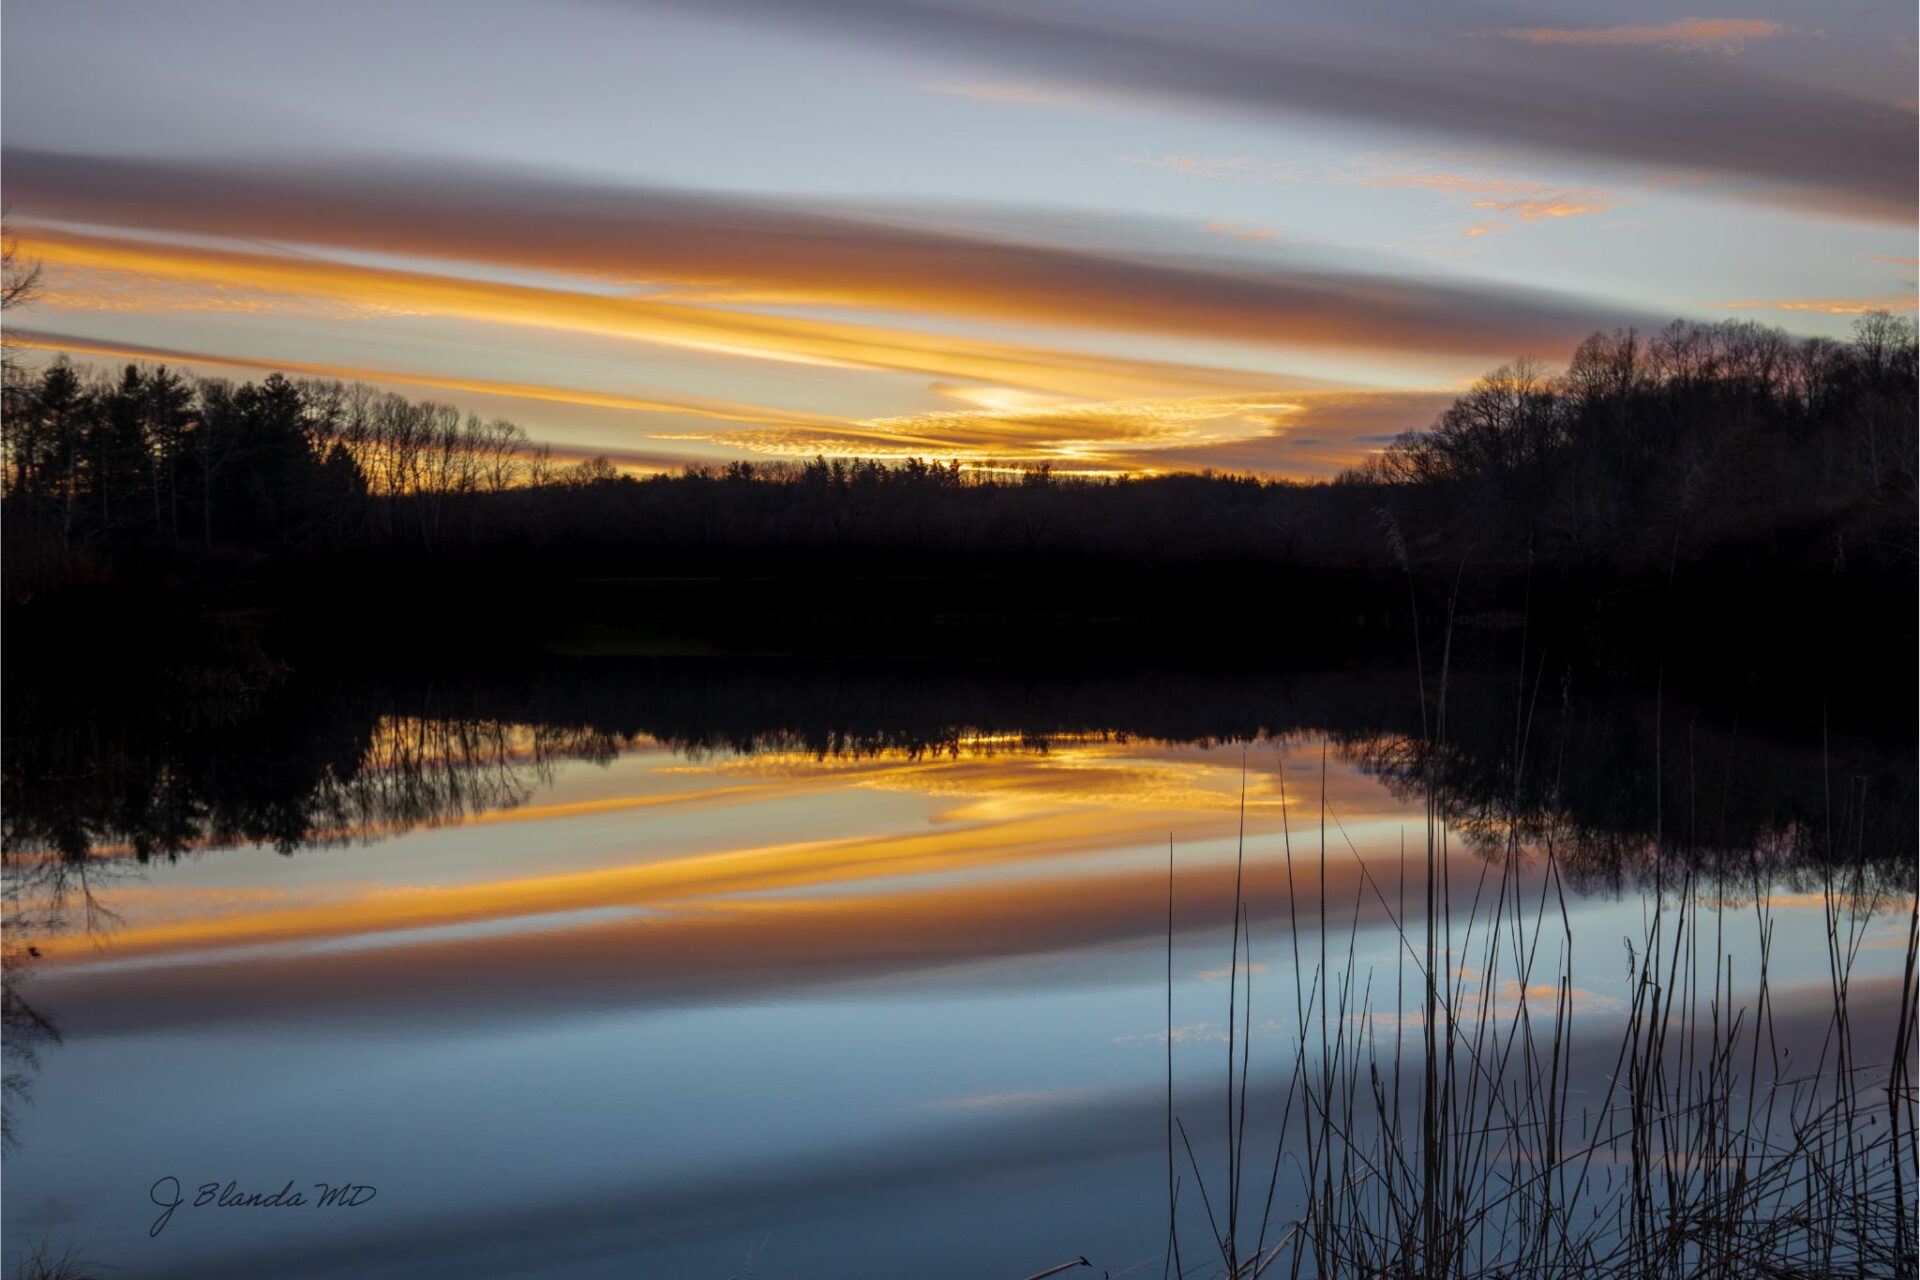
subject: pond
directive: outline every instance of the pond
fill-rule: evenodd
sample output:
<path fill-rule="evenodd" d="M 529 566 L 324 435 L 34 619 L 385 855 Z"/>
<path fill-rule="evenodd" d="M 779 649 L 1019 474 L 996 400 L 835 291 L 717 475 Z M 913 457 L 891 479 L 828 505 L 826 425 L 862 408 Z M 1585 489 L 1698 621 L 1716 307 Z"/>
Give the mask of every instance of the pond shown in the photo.
<path fill-rule="evenodd" d="M 1069 1274 L 1164 1275 L 1173 1220 L 1185 1274 L 1326 1274 L 1413 1236 L 1459 1269 L 1584 1251 L 1586 1274 L 1681 1270 L 1728 1251 L 1891 1275 L 1911 1243 L 1912 746 L 1822 727 L 1818 700 L 1728 711 L 1572 668 L 1454 673 L 1443 699 L 1433 670 L 1030 673 L 952 665 L 549 660 L 502 678 L 279 675 L 214 713 L 181 711 L 178 689 L 109 714 L 16 703 L 7 746 L 8 1257 L 32 1241 L 138 1276 L 1032 1276 L 1085 1257 Z"/>

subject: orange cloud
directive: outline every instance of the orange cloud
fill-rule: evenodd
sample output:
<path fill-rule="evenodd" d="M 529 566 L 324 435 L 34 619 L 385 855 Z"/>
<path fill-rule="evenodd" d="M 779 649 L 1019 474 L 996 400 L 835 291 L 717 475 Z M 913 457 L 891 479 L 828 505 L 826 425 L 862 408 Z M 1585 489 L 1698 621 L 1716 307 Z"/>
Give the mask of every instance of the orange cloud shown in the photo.
<path fill-rule="evenodd" d="M 1865 314 L 1878 311 L 1902 312 L 1916 309 L 1916 299 L 1911 293 L 1864 297 L 1837 297 L 1816 299 L 1782 300 L 1739 300 L 1714 303 L 1717 308 L 1735 310 L 1768 310 L 1845 315 Z"/>
<path fill-rule="evenodd" d="M 1496 29 L 1496 34 L 1511 40 L 1544 45 L 1597 46 L 1657 46 L 1689 49 L 1736 48 L 1747 41 L 1773 38 L 1786 30 L 1780 23 L 1763 19 L 1719 19 L 1689 18 L 1658 25 L 1631 24 L 1597 28 L 1525 27 Z"/>
<path fill-rule="evenodd" d="M 290 293 L 210 279 L 187 281 L 107 268 L 75 268 L 56 261 L 43 264 L 42 290 L 35 300 L 36 307 L 56 311 L 139 314 L 160 314 L 183 311 L 253 315 L 322 315 L 338 318 L 401 314 L 398 310 L 344 299 L 322 301 Z"/>
<path fill-rule="evenodd" d="M 770 455 L 807 456 L 820 453 L 879 458 L 935 455 L 960 459 L 966 465 L 1047 463 L 1076 474 L 1139 474 L 1207 468 L 1237 472 L 1331 475 L 1360 461 L 1402 430 L 1426 425 L 1454 397 L 1452 392 L 1429 390 L 1379 392 L 1293 388 L 1252 395 L 1140 401 L 1011 403 L 1005 408 L 939 412 L 863 420 L 832 428 L 793 427 L 661 437 L 719 442 Z"/>
<path fill-rule="evenodd" d="M 962 97 L 983 101 L 1060 107 L 1083 105 L 1086 101 L 1085 96 L 1060 90 L 1020 85 L 977 83 L 973 84 L 931 84 L 918 86 L 922 91 L 941 95 Z"/>
<path fill-rule="evenodd" d="M 922 370 L 936 348 L 948 362 L 967 349 L 962 340 L 748 312 L 751 306 L 862 308 L 972 321 L 1334 348 L 1508 356 L 1515 348 L 1572 347 L 1598 323 L 1654 323 L 1658 320 L 1516 288 L 1273 266 L 1255 271 L 958 232 L 893 218 L 772 207 L 732 197 L 495 181 L 460 172 L 407 176 L 169 166 L 15 151 L 8 155 L 8 193 L 34 217 L 234 240 L 229 256 L 124 237 L 118 254 L 93 266 L 137 272 L 135 255 L 200 253 L 210 268 L 191 278 L 232 288 L 287 290 L 293 262 L 308 270 L 303 292 L 396 309 L 447 313 L 459 288 L 465 311 L 505 309 L 536 317 L 566 296 L 571 325 L 631 335 L 641 314 L 651 337 L 693 347 L 820 363 Z M 287 252 L 265 278 L 225 269 L 224 262 L 258 261 L 261 239 L 441 264 L 422 271 L 386 270 L 387 288 L 368 289 L 368 267 L 335 267 Z M 582 283 L 541 289 L 466 279 L 476 263 Z M 1200 174 L 1260 173 L 1246 158 L 1169 157 L 1169 165 Z M 1188 378 L 1184 385 L 1073 392 L 1104 397 L 1203 393 Z M 313 276 L 350 272 L 356 288 L 328 290 Z M 1488 198 L 1578 198 L 1574 193 L 1487 192 Z M 975 375 L 980 380 L 1047 390 L 1030 379 Z M 912 359 L 876 355 L 882 346 L 914 349 Z M 609 297 L 610 288 L 650 291 L 643 296 Z M 437 296 L 422 296 L 422 281 L 439 282 Z"/>
<path fill-rule="evenodd" d="M 1208 223 L 1204 229 L 1210 233 L 1222 235 L 1241 241 L 1262 241 L 1272 239 L 1276 233 L 1267 228 L 1249 227 L 1216 220 Z"/>
<path fill-rule="evenodd" d="M 821 425 L 834 424 L 837 419 L 764 407 L 700 399 L 662 400 L 543 385 L 466 378 L 334 364 L 271 359 L 132 344 L 105 343 L 71 336 L 10 328 L 8 337 L 21 347 L 136 361 L 156 360 L 191 365 L 208 365 L 305 375 L 316 378 L 410 386 L 544 402 L 656 414 L 683 415 L 752 424 L 788 423 Z"/>
<path fill-rule="evenodd" d="M 419 272 L 345 265 L 308 258 L 264 255 L 34 229 L 21 232 L 23 251 L 63 267 L 133 271 L 158 279 L 196 283 L 213 278 L 234 285 L 333 301 L 344 300 L 469 320 L 602 335 L 674 347 L 791 363 L 933 374 L 1071 395 L 1097 397 L 1226 391 L 1251 385 L 1254 377 L 1231 370 L 1087 355 L 1068 351 L 849 323 L 507 284 Z"/>
<path fill-rule="evenodd" d="M 1598 200 L 1550 199 L 1489 200 L 1475 201 L 1471 207 L 1488 209 L 1516 214 L 1521 221 L 1529 222 L 1550 218 L 1566 218 L 1606 212 L 1611 206 L 1608 202 Z"/>
<path fill-rule="evenodd" d="M 1163 168 L 1179 174 L 1214 179 L 1248 175 L 1252 171 L 1246 156 L 1222 157 L 1210 157 L 1175 154 L 1166 154 L 1156 157 L 1122 156 L 1123 163 Z"/>
<path fill-rule="evenodd" d="M 724 438 L 731 445 L 775 455 L 810 456 L 818 452 L 877 458 L 896 458 L 932 454 L 978 464 L 1054 463 L 1077 473 L 1153 470 L 1127 458 L 1132 450 L 1194 447 L 1265 434 L 1270 414 L 1298 408 L 1288 392 L 1267 395 L 1043 404 L 995 409 L 944 411 L 862 420 L 825 429 L 779 428 L 731 433 Z M 702 433 L 671 438 L 717 441 L 718 435 Z"/>
<path fill-rule="evenodd" d="M 1479 197 L 1468 200 L 1469 207 L 1512 216 L 1522 223 L 1606 213 L 1621 202 L 1615 194 L 1587 189 L 1573 189 L 1541 182 L 1443 170 L 1409 170 L 1378 162 L 1366 173 L 1336 177 L 1334 181 L 1382 189 L 1413 189 L 1430 191 L 1445 197 Z M 1509 229 L 1506 223 L 1490 221 L 1471 225 L 1461 233 L 1470 239 Z"/>

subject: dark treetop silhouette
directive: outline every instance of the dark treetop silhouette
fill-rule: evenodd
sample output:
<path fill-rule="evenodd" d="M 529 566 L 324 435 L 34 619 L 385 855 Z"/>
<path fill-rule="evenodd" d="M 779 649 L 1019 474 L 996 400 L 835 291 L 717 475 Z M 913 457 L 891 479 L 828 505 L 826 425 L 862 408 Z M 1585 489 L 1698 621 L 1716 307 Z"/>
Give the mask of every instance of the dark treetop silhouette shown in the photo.
<path fill-rule="evenodd" d="M 1916 343 L 1912 322 L 1878 313 L 1860 320 L 1853 343 L 1796 338 L 1759 325 L 1676 323 L 1656 335 L 1594 334 L 1556 377 L 1526 359 L 1485 376 L 1425 431 L 1414 431 L 1330 485 L 1212 475 L 1093 481 L 1034 466 L 1013 473 L 916 460 L 749 463 L 635 480 L 599 459 L 563 468 L 515 426 L 361 387 L 272 376 L 257 384 L 187 379 L 163 366 L 92 374 L 58 359 L 37 372 L 15 369 L 6 386 L 5 494 L 9 595 L 160 564 L 178 568 L 221 556 L 274 564 L 373 557 L 573 556 L 643 574 L 841 571 L 934 571 L 1078 564 L 1141 569 L 1227 565 L 1390 570 L 1407 560 L 1452 563 L 1469 551 L 1490 562 L 1639 573 L 1737 555 L 1905 578 L 1914 564 Z"/>

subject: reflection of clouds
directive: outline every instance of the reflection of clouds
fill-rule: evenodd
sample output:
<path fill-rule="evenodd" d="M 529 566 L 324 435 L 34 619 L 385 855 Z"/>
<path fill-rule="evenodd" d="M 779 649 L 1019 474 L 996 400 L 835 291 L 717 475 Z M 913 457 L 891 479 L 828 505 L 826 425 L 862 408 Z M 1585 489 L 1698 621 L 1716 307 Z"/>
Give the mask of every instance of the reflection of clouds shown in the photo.
<path fill-rule="evenodd" d="M 1618 1013 L 1625 1009 L 1624 1001 L 1580 987 L 1542 981 L 1523 983 L 1517 979 L 1504 979 L 1490 992 L 1479 983 L 1463 983 L 1442 994 L 1441 1002 L 1466 1034 L 1473 1034 L 1484 1026 L 1488 1031 L 1505 1025 L 1523 1007 L 1543 1026 L 1550 1025 L 1563 999 L 1568 1014 Z M 1356 1028 L 1405 1031 L 1423 1026 L 1424 1013 L 1418 1009 L 1396 1010 L 1363 1010 L 1346 1016 L 1347 1024 Z"/>
<path fill-rule="evenodd" d="M 518 1195 L 437 1215 L 418 1214 L 389 1229 L 317 1240 L 296 1252 L 232 1253 L 156 1276 L 200 1277 L 211 1273 L 286 1277 L 409 1277 L 452 1269 L 471 1274 L 551 1270 L 556 1241 L 566 1241 L 571 1259 L 604 1261 L 621 1274 L 680 1274 L 676 1267 L 652 1264 L 680 1242 L 774 1229 L 786 1245 L 818 1231 L 823 1255 L 845 1260 L 847 1240 L 869 1237 L 878 1211 L 922 1212 L 985 1186 L 1009 1186 L 1023 1202 L 1070 1183 L 1123 1205 L 1139 1194 L 1141 1172 L 1155 1170 L 1165 1144 L 1166 1097 L 1159 1083 L 1137 1087 L 1015 1090 L 979 1096 L 981 1105 L 930 1106 L 923 1131 L 735 1164 L 720 1172 L 639 1166 L 553 1202 L 532 1202 Z M 1249 1082 L 1250 1151 L 1295 1150 L 1275 1126 L 1294 1081 L 1290 1046 L 1255 1055 Z M 1812 1060 L 1832 1021 L 1831 997 L 1824 984 L 1779 989 L 1769 1033 L 1794 1061 Z M 1576 1025 L 1566 1045 L 1566 1095 L 1577 1101 L 1606 1099 L 1619 1048 L 1616 1024 Z M 1203 1164 L 1220 1153 L 1206 1119 L 1219 1111 L 1219 1084 L 1209 1073 L 1205 1081 L 1180 1080 L 1172 1108 L 1192 1128 Z M 1892 1027 L 1900 997 L 1898 980 L 1857 983 L 1852 1006 L 1862 1026 Z M 1631 1117 L 1621 1105 L 1569 1120 L 1576 1135 L 1623 1136 Z M 1354 1112 L 1351 1139 L 1363 1150 L 1377 1140 L 1374 1107 L 1365 1104 Z M 1409 1054 L 1400 1081 L 1407 1099 L 1418 1099 L 1420 1066 Z M 1291 1219 L 1300 1209 L 1284 1195 L 1275 1215 Z M 1165 1237 L 1161 1215 L 1142 1253 Z M 1133 1038 L 1143 1045 L 1165 1042 L 1158 1032 Z M 1204 1218 L 1188 1224 L 1198 1239 L 1206 1230 Z M 1376 1055 L 1389 1089 L 1392 1066 Z M 1298 1105 L 1290 1113 L 1296 1126 L 1308 1123 Z M 1612 1158 L 1604 1144 L 1592 1163 Z M 1506 1070 L 1525 1069 L 1515 1054 Z M 1492 1081 L 1503 1092 L 1512 1081 Z"/>
<path fill-rule="evenodd" d="M 1236 974 L 1257 974 L 1267 971 L 1267 965 L 1256 962 L 1247 963 L 1243 962 L 1236 969 L 1230 966 L 1199 971 L 1194 976 L 1205 982 L 1216 982 L 1228 979 Z"/>
<path fill-rule="evenodd" d="M 1178 1025 L 1168 1030 L 1117 1035 L 1112 1038 L 1115 1044 L 1166 1044 L 1170 1038 L 1175 1044 L 1199 1041 L 1215 1041 L 1224 1042 L 1227 1038 L 1225 1030 L 1203 1021 Z"/>
<path fill-rule="evenodd" d="M 1088 1100 L 1095 1091 L 1089 1088 L 1012 1091 L 936 1099 L 926 1105 L 937 1108 L 970 1111 L 997 1111 L 1058 1105 L 1064 1103 Z"/>
<path fill-rule="evenodd" d="M 951 821 L 993 821 L 1070 806 L 1200 815 L 1239 811 L 1243 798 L 1248 815 L 1276 820 L 1284 802 L 1274 768 L 1282 760 L 1290 770 L 1309 764 L 1315 776 L 1287 784 L 1284 805 L 1291 814 L 1314 815 L 1322 799 L 1317 746 L 1263 743 L 1246 756 L 1244 775 L 1239 752 L 1143 741 L 1117 741 L 1098 736 L 1051 738 L 1044 753 L 962 751 L 947 757 L 876 756 L 857 758 L 820 758 L 800 752 L 763 753 L 681 768 L 686 772 L 780 777 L 797 783 L 827 775 L 846 785 L 961 800 L 938 815 Z M 1369 776 L 1337 759 L 1329 763 L 1325 797 L 1329 806 L 1347 816 L 1409 813 Z"/>
<path fill-rule="evenodd" d="M 945 755 L 918 756 L 898 751 L 847 758 L 783 751 L 651 766 L 642 776 L 678 786 L 486 810 L 466 816 L 463 825 L 477 835 L 492 826 L 525 826 L 563 836 L 570 819 L 688 815 L 719 810 L 748 814 L 806 797 L 834 794 L 837 824 L 862 820 L 849 788 L 921 797 L 935 805 L 905 827 L 847 834 L 800 831 L 795 838 L 683 853 L 660 853 L 615 865 L 447 884 L 326 884 L 314 888 L 207 890 L 152 885 L 116 900 L 139 911 L 114 940 L 116 957 L 206 957 L 223 948 L 286 946 L 359 936 L 625 907 L 697 914 L 732 910 L 743 895 L 838 891 L 865 884 L 879 902 L 916 902 L 911 882 L 927 876 L 1033 874 L 1065 859 L 1092 873 L 1075 875 L 1059 908 L 1100 903 L 1110 869 L 1099 861 L 1117 850 L 1163 848 L 1170 831 L 1182 847 L 1231 840 L 1239 828 L 1243 780 L 1240 752 L 1088 737 L 1055 739 L 1044 752 L 1015 749 L 1011 739 Z M 1299 833 L 1297 876 L 1308 876 L 1306 833 L 1322 806 L 1317 743 L 1298 740 L 1249 753 L 1244 780 L 1250 861 L 1278 855 L 1282 795 L 1273 765 L 1308 766 L 1314 773 L 1289 781 L 1285 804 Z M 1372 814 L 1413 820 L 1374 780 L 1337 762 L 1330 763 L 1324 798 L 1344 875 L 1357 864 L 1341 835 Z M 385 737 L 396 763 L 369 771 L 374 780 L 399 769 L 412 752 L 459 754 L 396 723 Z M 1398 875 L 1397 847 L 1359 852 L 1382 861 L 1375 878 Z M 56 963 L 84 963 L 77 946 L 54 939 L 48 953 Z M 1181 872 L 1203 887 L 1224 871 L 1223 864 Z M 1255 865 L 1250 885 L 1278 873 Z"/>
<path fill-rule="evenodd" d="M 995 867 L 994 877 L 924 886 L 883 881 L 868 893 L 830 893 L 861 846 L 795 845 L 762 867 L 666 866 L 656 881 L 645 867 L 439 890 L 375 893 L 360 901 L 129 929 L 101 966 L 77 952 L 51 955 L 46 980 L 59 983 L 59 1004 L 86 1031 L 297 1017 L 303 1022 L 521 1018 L 578 1010 L 706 1000 L 892 977 L 988 961 L 1069 953 L 1163 937 L 1167 923 L 1166 866 L 1095 859 L 1078 875 L 1035 864 L 1058 857 L 1066 840 L 1077 853 L 1104 854 L 1138 829 L 1123 822 L 1087 833 L 1084 813 L 1069 821 L 935 835 L 947 858 L 926 861 L 924 868 Z M 1230 858 L 1180 864 L 1175 929 L 1213 931 L 1230 917 L 1236 871 Z M 1341 925 L 1384 921 L 1384 906 L 1351 856 L 1328 862 L 1324 880 L 1313 865 L 1297 864 L 1291 879 L 1304 904 L 1317 903 L 1321 885 L 1341 910 Z M 1289 913 L 1288 872 L 1271 846 L 1247 862 L 1243 884 L 1255 926 L 1268 931 Z M 309 943 L 387 937 L 386 947 L 333 948 L 324 966 L 313 963 Z M 806 894 L 744 897 L 754 886 L 813 886 Z M 1396 875 L 1397 851 L 1370 868 L 1376 882 Z M 496 925 L 483 931 L 427 930 L 462 921 Z M 580 914 L 570 928 L 555 923 L 569 902 Z M 227 962 L 239 947 L 250 947 L 245 965 Z M 420 931 L 404 941 L 393 938 L 404 927 Z"/>

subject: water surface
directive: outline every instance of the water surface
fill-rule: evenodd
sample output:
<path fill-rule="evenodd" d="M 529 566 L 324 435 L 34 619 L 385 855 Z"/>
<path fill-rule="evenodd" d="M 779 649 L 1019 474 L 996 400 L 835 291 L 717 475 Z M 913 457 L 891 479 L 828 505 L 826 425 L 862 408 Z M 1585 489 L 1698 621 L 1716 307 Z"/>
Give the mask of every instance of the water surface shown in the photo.
<path fill-rule="evenodd" d="M 1690 901 L 1713 939 L 1686 959 L 1751 1013 L 1765 930 L 1774 1049 L 1816 1055 L 1831 1023 L 1829 924 L 1842 919 L 1861 1042 L 1889 1043 L 1907 942 L 1910 886 L 1860 854 L 1911 819 L 1898 761 L 1859 745 L 1834 801 L 1804 740 L 1735 733 L 1708 711 L 1660 717 L 1668 760 L 1625 694 L 1489 682 L 1504 693 L 1442 756 L 1425 747 L 1417 682 L 1115 676 L 1068 697 L 1033 684 L 944 675 L 855 689 L 810 671 L 577 667 L 531 692 L 334 690 L 214 723 L 116 733 L 62 723 L 17 751 L 9 785 L 9 1243 L 46 1239 L 141 1276 L 1026 1276 L 1085 1254 L 1114 1276 L 1160 1274 L 1167 1242 L 1168 1031 L 1175 1105 L 1197 1148 L 1182 1183 L 1221 1167 L 1229 1027 L 1249 1062 L 1256 1196 L 1264 1198 L 1287 1073 L 1325 972 L 1348 1024 L 1403 1037 L 1421 1007 L 1415 950 L 1430 840 L 1458 922 L 1455 988 L 1470 1003 L 1565 998 L 1578 1057 L 1569 1096 L 1601 1107 L 1654 903 L 1708 861 Z M 291 1182 L 377 1187 L 359 1206 L 193 1207 L 202 1183 L 271 1194 Z M 1535 953 L 1487 964 L 1471 934 L 1493 909 L 1534 923 Z M 1196 1255 L 1211 1227 L 1189 1190 L 1181 1227 Z M 1277 1225 L 1299 1210 L 1290 1171 L 1264 1214 Z M 1233 938 L 1235 879 L 1248 906 L 1245 943 Z M 168 1185 L 188 1200 L 154 1233 Z"/>

